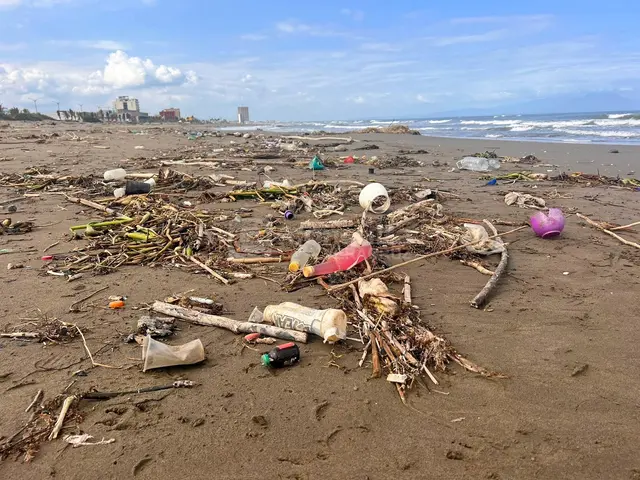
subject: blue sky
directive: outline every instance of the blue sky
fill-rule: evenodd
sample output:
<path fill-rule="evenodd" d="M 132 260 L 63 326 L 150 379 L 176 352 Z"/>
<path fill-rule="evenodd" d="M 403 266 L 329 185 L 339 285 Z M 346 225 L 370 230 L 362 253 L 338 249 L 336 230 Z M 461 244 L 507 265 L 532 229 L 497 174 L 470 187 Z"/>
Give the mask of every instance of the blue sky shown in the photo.
<path fill-rule="evenodd" d="M 0 0 L 0 104 L 33 107 L 32 98 L 38 98 L 40 111 L 55 111 L 56 100 L 62 107 L 87 110 L 109 105 L 117 94 L 139 97 L 142 109 L 154 113 L 167 106 L 180 106 L 184 115 L 233 118 L 237 105 L 248 105 L 253 119 L 298 120 L 422 116 L 444 111 L 489 108 L 497 112 L 514 104 L 552 97 L 598 92 L 614 93 L 636 101 L 640 100 L 640 3 L 636 1 L 540 0 L 533 2 L 459 0 L 455 2 L 401 1 L 388 2 L 354 1 L 295 2 L 282 0 L 233 2 L 176 0 Z"/>

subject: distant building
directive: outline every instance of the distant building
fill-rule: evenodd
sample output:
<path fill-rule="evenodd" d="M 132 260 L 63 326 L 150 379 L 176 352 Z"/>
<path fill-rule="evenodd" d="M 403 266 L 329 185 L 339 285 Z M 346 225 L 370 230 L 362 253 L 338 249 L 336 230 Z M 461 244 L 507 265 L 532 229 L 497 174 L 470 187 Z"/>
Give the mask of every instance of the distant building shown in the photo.
<path fill-rule="evenodd" d="M 165 121 L 178 121 L 181 117 L 181 113 L 179 108 L 168 108 L 163 110 L 159 113 L 159 114 L 161 118 Z"/>
<path fill-rule="evenodd" d="M 249 108 L 247 107 L 238 107 L 237 111 L 238 119 L 238 123 L 244 123 L 249 122 Z"/>
<path fill-rule="evenodd" d="M 117 121 L 124 122 L 139 122 L 141 114 L 138 99 L 127 97 L 129 96 L 119 96 L 114 102 L 114 111 Z"/>

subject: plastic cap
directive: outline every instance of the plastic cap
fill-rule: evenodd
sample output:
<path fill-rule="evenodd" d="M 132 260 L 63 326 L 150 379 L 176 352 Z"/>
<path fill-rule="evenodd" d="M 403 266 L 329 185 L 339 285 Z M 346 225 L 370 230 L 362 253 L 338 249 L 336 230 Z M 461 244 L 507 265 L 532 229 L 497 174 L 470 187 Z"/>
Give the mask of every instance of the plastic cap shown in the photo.
<path fill-rule="evenodd" d="M 327 329 L 324 333 L 324 343 L 329 342 L 333 343 L 339 340 L 340 338 L 338 334 L 338 330 L 336 327 L 332 327 Z"/>
<path fill-rule="evenodd" d="M 289 270 L 291 273 L 295 273 L 299 271 L 300 269 L 300 265 L 298 262 L 292 261 L 289 265 Z"/>
<path fill-rule="evenodd" d="M 267 355 L 266 353 L 261 356 L 261 361 L 264 366 L 270 366 L 271 362 L 271 360 L 268 354 Z"/>
<path fill-rule="evenodd" d="M 304 277 L 309 277 L 314 275 L 314 267 L 312 266 L 305 266 L 303 269 L 303 273 Z"/>
<path fill-rule="evenodd" d="M 120 198 L 124 196 L 126 191 L 124 187 L 120 188 L 118 188 L 114 190 L 114 197 L 116 198 Z"/>

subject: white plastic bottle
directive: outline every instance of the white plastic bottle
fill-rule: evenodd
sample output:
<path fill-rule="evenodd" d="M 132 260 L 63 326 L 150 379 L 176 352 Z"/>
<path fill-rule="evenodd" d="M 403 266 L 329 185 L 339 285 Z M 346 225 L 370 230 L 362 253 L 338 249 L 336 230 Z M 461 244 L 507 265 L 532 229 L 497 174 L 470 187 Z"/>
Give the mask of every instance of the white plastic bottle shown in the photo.
<path fill-rule="evenodd" d="M 114 169 L 106 171 L 105 171 L 103 176 L 106 181 L 120 180 L 124 179 L 126 175 L 126 171 L 122 168 L 116 168 L 118 169 Z"/>
<path fill-rule="evenodd" d="M 300 247 L 296 251 L 291 258 L 289 266 L 289 271 L 293 273 L 297 272 L 308 264 L 309 260 L 316 259 L 319 255 L 322 247 L 314 240 L 308 240 Z"/>
<path fill-rule="evenodd" d="M 341 339 L 346 339 L 347 317 L 344 311 L 336 309 L 319 310 L 306 307 L 290 302 L 285 302 L 278 305 L 271 305 L 266 307 L 263 313 L 264 320 L 278 327 L 299 331 L 310 332 L 323 338 L 325 343 L 334 343 Z"/>

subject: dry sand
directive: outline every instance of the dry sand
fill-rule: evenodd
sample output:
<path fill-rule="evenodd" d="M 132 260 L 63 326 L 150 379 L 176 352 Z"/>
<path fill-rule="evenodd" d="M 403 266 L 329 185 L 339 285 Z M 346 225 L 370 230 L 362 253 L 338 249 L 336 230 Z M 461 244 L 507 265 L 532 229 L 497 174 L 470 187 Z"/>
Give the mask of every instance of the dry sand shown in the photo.
<path fill-rule="evenodd" d="M 110 445 L 66 449 L 62 441 L 46 442 L 31 464 L 10 458 L 0 464 L 1 478 L 45 479 L 170 478 L 258 479 L 269 478 L 335 478 L 640 479 L 640 356 L 640 330 L 633 310 L 638 297 L 639 252 L 584 224 L 571 214 L 578 211 L 596 219 L 623 224 L 638 220 L 639 192 L 596 186 L 588 187 L 539 182 L 536 189 L 521 184 L 486 187 L 473 172 L 449 171 L 460 156 L 498 146 L 500 155 L 533 155 L 559 168 L 542 167 L 536 171 L 578 171 L 616 175 L 639 169 L 640 147 L 618 146 L 619 154 L 608 153 L 612 146 L 476 141 L 376 134 L 358 138 L 381 146 L 381 150 L 356 153 L 379 154 L 404 149 L 426 149 L 429 153 L 409 156 L 424 161 L 427 167 L 378 170 L 371 176 L 364 165 L 318 173 L 318 178 L 375 179 L 388 186 L 413 185 L 450 190 L 463 198 L 446 202 L 445 209 L 462 217 L 493 218 L 521 222 L 532 212 L 503 204 L 502 196 L 512 189 L 541 196 L 570 215 L 562 237 L 552 241 L 537 239 L 528 229 L 509 238 L 511 258 L 509 273 L 491 299 L 488 311 L 470 309 L 469 302 L 488 279 L 474 270 L 444 258 L 410 266 L 414 297 L 425 319 L 474 362 L 509 375 L 509 379 L 489 380 L 453 367 L 435 392 L 419 387 L 409 391 L 409 408 L 400 403 L 396 390 L 383 380 L 369 380 L 370 368 L 357 368 L 360 351 L 343 345 L 327 346 L 316 340 L 302 347 L 303 362 L 294 368 L 269 372 L 259 365 L 259 352 L 242 349 L 238 337 L 224 330 L 184 325 L 172 344 L 202 338 L 208 357 L 204 365 L 142 373 L 138 366 L 125 370 L 91 369 L 79 340 L 62 345 L 0 339 L 0 435 L 10 437 L 29 416 L 23 411 L 39 388 L 51 399 L 75 379 L 70 391 L 131 389 L 167 383 L 183 377 L 201 384 L 194 389 L 123 397 L 104 402 L 83 402 L 81 430 L 98 438 L 116 438 Z M 137 363 L 139 347 L 121 342 L 141 313 L 133 309 L 188 289 L 220 300 L 231 317 L 244 320 L 255 307 L 290 300 L 310 306 L 334 306 L 318 286 L 288 294 L 264 279 L 245 280 L 226 287 L 202 275 L 159 268 L 130 267 L 105 276 L 89 276 L 72 283 L 43 274 L 42 251 L 53 242 L 61 243 L 50 251 L 65 252 L 79 244 L 69 240 L 68 227 L 96 217 L 95 212 L 50 194 L 17 203 L 14 221 L 33 219 L 39 227 L 27 235 L 0 236 L 0 247 L 33 252 L 2 255 L 2 329 L 48 315 L 81 326 L 93 351 L 102 350 L 98 361 L 114 365 Z M 207 137 L 193 143 L 172 128 L 143 128 L 149 135 L 132 135 L 123 127 L 12 124 L 0 127 L 0 172 L 22 172 L 27 166 L 46 165 L 58 173 L 95 173 L 119 166 L 140 172 L 127 158 L 172 156 L 196 145 L 209 149 L 243 139 Z M 82 314 L 69 313 L 69 304 L 102 286 L 108 286 Z M 311 171 L 290 167 L 277 167 L 276 178 L 308 179 Z M 127 308 L 119 312 L 105 309 L 108 294 L 128 295 Z M 61 135 L 42 144 L 22 136 L 54 132 Z M 258 222 L 268 209 L 245 200 Z M 0 201 L 16 196 L 16 189 L 0 187 Z M 232 171 L 233 176 L 255 180 L 255 172 Z M 7 262 L 22 263 L 29 268 L 6 271 Z M 71 372 L 86 367 L 88 376 L 71 378 Z M 190 167 L 182 170 L 208 174 L 206 167 Z M 503 165 L 504 172 L 523 170 L 523 166 Z M 70 131 L 92 142 L 70 140 Z M 391 257 L 393 264 L 410 256 Z M 328 367 L 333 358 L 342 368 Z M 556 190 L 566 198 L 553 198 Z"/>

